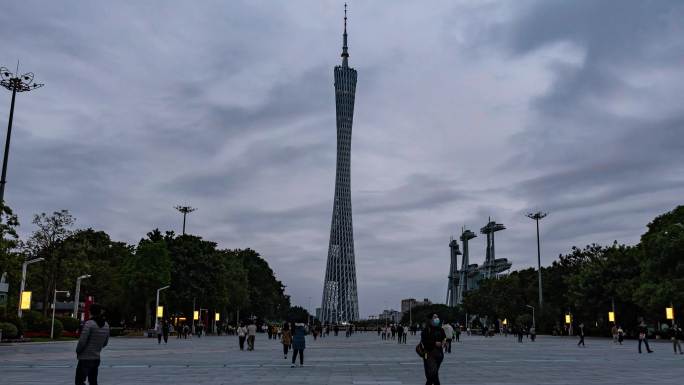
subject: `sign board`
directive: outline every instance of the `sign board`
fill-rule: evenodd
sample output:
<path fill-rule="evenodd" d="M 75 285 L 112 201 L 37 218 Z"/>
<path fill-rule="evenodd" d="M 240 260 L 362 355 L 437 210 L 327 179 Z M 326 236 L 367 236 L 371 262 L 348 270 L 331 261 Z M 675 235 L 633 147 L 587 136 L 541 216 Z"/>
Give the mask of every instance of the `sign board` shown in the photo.
<path fill-rule="evenodd" d="M 24 291 L 23 293 L 22 291 L 21 302 L 21 310 L 30 310 L 31 298 L 32 292 L 30 291 Z"/>

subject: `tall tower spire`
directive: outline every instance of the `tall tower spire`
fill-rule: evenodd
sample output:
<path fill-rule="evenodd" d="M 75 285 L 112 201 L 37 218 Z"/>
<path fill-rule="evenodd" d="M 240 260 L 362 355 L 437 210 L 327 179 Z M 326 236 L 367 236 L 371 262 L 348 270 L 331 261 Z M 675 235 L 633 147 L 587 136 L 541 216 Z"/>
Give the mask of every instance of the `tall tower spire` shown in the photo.
<path fill-rule="evenodd" d="M 346 4 L 345 6 L 345 26 L 342 56 L 342 64 L 334 67 L 334 83 L 336 108 L 337 152 L 336 173 L 330 236 L 321 310 L 321 322 L 325 324 L 337 324 L 359 320 L 358 295 L 357 290 L 350 181 L 351 151 L 351 144 L 357 74 L 356 70 L 348 66 L 347 38 L 346 27 Z"/>
<path fill-rule="evenodd" d="M 344 26 L 343 41 L 343 45 L 341 57 L 343 58 L 342 61 L 342 66 L 344 67 L 348 67 L 348 61 L 349 53 L 348 55 L 347 36 L 347 5 L 345 2 L 344 7 Z"/>

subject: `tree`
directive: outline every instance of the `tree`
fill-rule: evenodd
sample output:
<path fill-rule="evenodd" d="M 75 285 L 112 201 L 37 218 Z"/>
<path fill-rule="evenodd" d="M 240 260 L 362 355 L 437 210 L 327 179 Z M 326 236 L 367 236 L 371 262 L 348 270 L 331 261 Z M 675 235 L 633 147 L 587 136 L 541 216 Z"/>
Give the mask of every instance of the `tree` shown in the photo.
<path fill-rule="evenodd" d="M 12 212 L 11 208 L 0 203 L 0 277 L 7 272 L 7 282 L 9 285 L 7 302 L 4 307 L 0 306 L 0 316 L 4 316 L 5 309 L 13 309 L 17 307 L 17 296 L 13 293 L 18 293 L 21 276 L 21 265 L 23 262 L 23 255 L 16 250 L 19 240 L 16 229 L 19 225 L 18 217 Z"/>
<path fill-rule="evenodd" d="M 55 252 L 59 244 L 72 234 L 71 228 L 75 221 L 74 217 L 66 210 L 53 212 L 49 217 L 45 212 L 35 216 L 32 222 L 38 229 L 32 233 L 27 241 L 21 245 L 26 256 L 32 258 L 42 257 L 46 260 L 38 265 L 34 268 L 38 273 L 33 275 L 39 283 L 40 291 L 42 295 L 43 314 L 47 316 L 48 306 L 52 298 L 52 294 L 57 283 L 63 280 L 63 262 L 64 254 L 58 254 Z"/>
<path fill-rule="evenodd" d="M 139 298 L 143 300 L 130 303 L 130 308 L 145 321 L 145 327 L 150 329 L 152 316 L 151 307 L 152 300 L 156 298 L 156 290 L 171 283 L 171 262 L 166 243 L 160 236 L 160 230 L 156 229 L 148 234 L 148 238 L 139 241 L 134 253 L 127 255 L 123 263 L 123 272 L 122 277 L 127 285 L 128 293 L 133 295 L 129 298 Z"/>

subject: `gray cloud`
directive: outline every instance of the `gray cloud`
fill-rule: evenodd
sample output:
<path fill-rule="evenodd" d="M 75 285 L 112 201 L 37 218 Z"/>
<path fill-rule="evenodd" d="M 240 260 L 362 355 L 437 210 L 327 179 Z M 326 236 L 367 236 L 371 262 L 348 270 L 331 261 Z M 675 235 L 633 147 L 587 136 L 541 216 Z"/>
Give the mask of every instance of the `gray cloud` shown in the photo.
<path fill-rule="evenodd" d="M 684 91 L 682 5 L 675 1 L 462 2 L 436 1 L 429 7 L 417 2 L 362 2 L 350 4 L 350 63 L 359 70 L 352 151 L 352 192 L 361 315 L 379 312 L 383 306 L 398 307 L 401 297 L 444 299 L 449 258 L 448 241 L 465 225 L 477 232 L 490 216 L 509 227 L 497 236 L 497 253 L 522 268 L 536 264 L 535 226 L 523 213 L 541 208 L 551 213 L 542 223 L 542 257 L 546 262 L 577 244 L 637 241 L 650 219 L 682 202 L 684 161 L 680 96 Z M 152 228 L 180 230 L 180 218 L 172 206 L 186 202 L 199 209 L 188 217 L 188 230 L 218 242 L 221 247 L 253 247 L 269 260 L 297 304 L 319 303 L 328 244 L 335 166 L 335 122 L 332 66 L 338 65 L 341 41 L 340 3 L 303 0 L 285 3 L 225 2 L 194 4 L 178 2 L 127 2 L 107 3 L 17 1 L 6 3 L 0 18 L 8 36 L 0 63 L 12 68 L 17 57 L 46 87 L 18 97 L 6 197 L 21 218 L 23 235 L 31 231 L 30 215 L 65 208 L 76 214 L 78 226 L 103 229 L 119 240 L 135 242 Z M 473 239 L 474 263 L 484 257 L 484 238 Z"/>

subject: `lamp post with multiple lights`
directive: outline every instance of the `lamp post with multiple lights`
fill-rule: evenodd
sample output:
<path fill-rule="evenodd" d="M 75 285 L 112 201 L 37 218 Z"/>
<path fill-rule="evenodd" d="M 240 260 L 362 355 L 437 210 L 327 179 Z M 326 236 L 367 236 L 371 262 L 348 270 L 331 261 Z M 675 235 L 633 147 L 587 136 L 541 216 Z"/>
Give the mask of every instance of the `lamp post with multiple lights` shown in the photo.
<path fill-rule="evenodd" d="M 537 239 L 538 263 L 538 298 L 540 310 L 543 306 L 542 281 L 541 265 L 540 258 L 540 245 L 539 224 L 539 220 L 540 220 L 547 216 L 547 213 L 539 212 L 534 213 L 529 213 L 525 216 L 536 221 Z"/>
<path fill-rule="evenodd" d="M 197 210 L 198 209 L 188 206 L 183 206 L 179 205 L 174 208 L 183 214 L 183 218 L 182 235 L 185 235 L 186 223 L 186 215 L 190 213 Z"/>
<path fill-rule="evenodd" d="M 9 152 L 12 126 L 16 94 L 18 92 L 27 92 L 43 86 L 44 84 L 34 83 L 34 74 L 30 72 L 22 75 L 18 75 L 18 63 L 17 66 L 17 73 L 12 73 L 5 67 L 0 67 L 0 86 L 12 92 L 8 126 L 2 167 L 2 173 L 0 179 L 0 203 L 4 203 L 4 195 L 6 180 L 6 176 Z"/>

